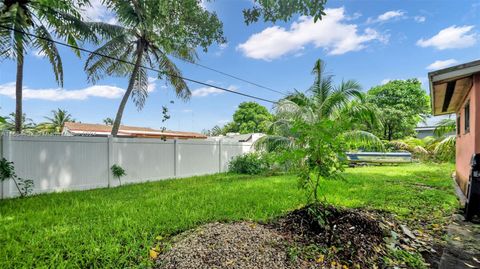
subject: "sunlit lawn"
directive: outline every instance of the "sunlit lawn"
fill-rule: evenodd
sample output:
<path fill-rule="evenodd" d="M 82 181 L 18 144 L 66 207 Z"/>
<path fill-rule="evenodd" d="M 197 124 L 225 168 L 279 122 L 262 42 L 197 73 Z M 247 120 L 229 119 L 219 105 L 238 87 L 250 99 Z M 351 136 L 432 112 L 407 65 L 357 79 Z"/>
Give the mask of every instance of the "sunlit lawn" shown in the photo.
<path fill-rule="evenodd" d="M 156 236 L 179 232 L 210 221 L 229 221 L 245 219 L 266 220 L 303 205 L 305 199 L 304 194 L 298 190 L 295 176 L 256 177 L 220 174 L 176 180 L 170 180 L 125 186 L 116 188 L 42 195 L 27 198 L 0 201 L 0 268 L 67 267 L 121 268 L 148 265 L 148 250 Z M 337 205 L 349 207 L 365 207 L 384 210 L 397 214 L 400 218 L 425 219 L 448 216 L 457 205 L 450 177 L 453 166 L 432 164 L 425 165 L 411 164 L 412 165 L 356 168 L 348 168 L 343 181 L 327 181 L 322 184 L 322 190 L 326 195 L 328 201 Z"/>

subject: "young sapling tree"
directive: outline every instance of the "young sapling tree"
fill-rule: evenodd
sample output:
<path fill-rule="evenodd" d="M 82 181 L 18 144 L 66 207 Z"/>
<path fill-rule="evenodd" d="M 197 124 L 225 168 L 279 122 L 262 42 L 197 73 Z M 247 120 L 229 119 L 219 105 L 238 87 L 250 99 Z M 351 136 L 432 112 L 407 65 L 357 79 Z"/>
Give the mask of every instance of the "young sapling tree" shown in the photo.
<path fill-rule="evenodd" d="M 122 177 L 126 175 L 126 173 L 124 169 L 120 166 L 116 164 L 115 164 L 113 165 L 112 165 L 111 169 L 113 176 L 117 178 L 119 181 L 120 185 L 122 185 L 121 178 Z"/>

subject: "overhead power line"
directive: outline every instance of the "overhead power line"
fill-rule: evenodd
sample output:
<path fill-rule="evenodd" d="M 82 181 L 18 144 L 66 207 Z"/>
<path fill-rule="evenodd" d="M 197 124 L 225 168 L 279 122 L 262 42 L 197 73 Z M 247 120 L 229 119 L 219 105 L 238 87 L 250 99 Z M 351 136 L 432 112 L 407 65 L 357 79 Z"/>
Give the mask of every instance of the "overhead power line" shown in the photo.
<path fill-rule="evenodd" d="M 284 96 L 288 96 L 288 94 L 284 92 L 270 88 L 271 87 L 264 86 L 260 84 L 240 77 L 235 75 L 233 75 L 205 65 L 192 61 L 180 58 L 181 57 L 173 56 L 174 57 L 180 60 L 209 70 L 223 75 L 243 82 L 247 83 L 266 90 L 284 95 Z"/>
<path fill-rule="evenodd" d="M 12 31 L 40 39 L 74 49 L 102 57 L 103 57 L 123 63 L 128 64 L 135 66 L 135 63 L 134 63 L 114 57 L 93 51 L 80 47 L 72 45 L 59 41 L 40 36 L 20 30 L 9 27 L 0 24 L 0 28 L 6 29 Z M 248 94 L 239 92 L 222 87 L 217 86 L 212 84 L 203 82 L 193 79 L 173 74 L 154 68 L 146 66 L 141 65 L 140 67 L 145 69 L 167 75 L 173 77 L 179 78 L 187 81 L 201 85 L 218 89 L 227 92 L 258 100 L 275 104 L 278 102 L 274 101 L 260 97 L 255 96 Z"/>

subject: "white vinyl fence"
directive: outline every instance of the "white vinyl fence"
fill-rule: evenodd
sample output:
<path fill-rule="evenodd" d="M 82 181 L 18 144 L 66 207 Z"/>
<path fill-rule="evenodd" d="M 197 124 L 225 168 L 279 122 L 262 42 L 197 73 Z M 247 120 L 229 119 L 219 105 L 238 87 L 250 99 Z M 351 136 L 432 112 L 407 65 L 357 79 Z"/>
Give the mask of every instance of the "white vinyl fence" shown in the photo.
<path fill-rule="evenodd" d="M 19 136 L 7 134 L 3 134 L 1 139 L 0 156 L 14 162 L 15 170 L 19 177 L 30 179 L 34 180 L 34 193 L 38 193 L 69 190 L 83 190 L 119 185 L 118 180 L 111 175 L 110 168 L 113 164 L 117 164 L 124 168 L 127 174 L 122 179 L 122 183 L 133 183 L 216 173 L 227 171 L 229 162 L 233 157 L 249 152 L 252 148 L 252 143 L 236 143 L 220 141 L 200 140 L 168 140 L 140 138 L 86 137 L 60 136 Z M 0 199 L 18 196 L 19 194 L 12 180 L 6 180 L 0 186 Z"/>

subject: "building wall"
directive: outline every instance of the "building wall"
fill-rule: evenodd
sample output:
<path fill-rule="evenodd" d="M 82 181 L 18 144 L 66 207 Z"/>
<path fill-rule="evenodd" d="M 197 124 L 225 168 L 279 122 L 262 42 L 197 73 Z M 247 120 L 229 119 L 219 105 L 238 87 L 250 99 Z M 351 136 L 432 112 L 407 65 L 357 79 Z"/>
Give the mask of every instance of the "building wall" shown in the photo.
<path fill-rule="evenodd" d="M 460 133 L 457 137 L 456 144 L 456 181 L 465 194 L 467 186 L 470 172 L 470 164 L 471 158 L 474 153 L 480 153 L 480 74 L 475 74 L 473 81 L 473 85 L 462 104 L 457 111 L 457 116 L 460 116 Z M 469 100 L 470 102 L 470 131 L 466 134 L 465 129 L 464 107 Z"/>

